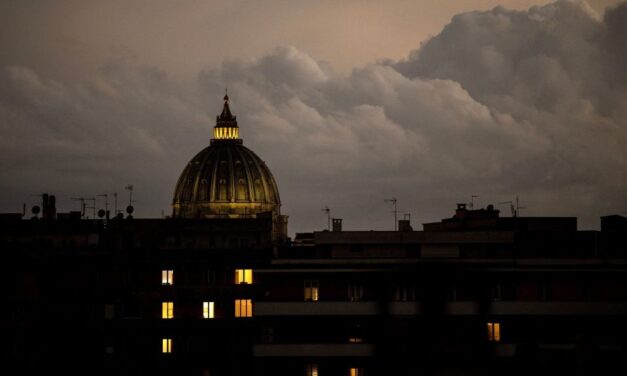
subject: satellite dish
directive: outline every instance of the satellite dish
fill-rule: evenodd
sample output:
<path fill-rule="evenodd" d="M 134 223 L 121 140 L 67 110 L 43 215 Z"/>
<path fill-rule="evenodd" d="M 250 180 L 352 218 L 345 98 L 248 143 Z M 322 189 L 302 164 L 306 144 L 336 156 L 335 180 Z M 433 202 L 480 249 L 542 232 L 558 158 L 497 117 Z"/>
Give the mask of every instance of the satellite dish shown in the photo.
<path fill-rule="evenodd" d="M 105 214 L 105 210 L 101 209 L 98 212 L 98 217 L 102 218 L 104 217 L 106 213 Z"/>
<path fill-rule="evenodd" d="M 35 215 L 39 214 L 40 210 L 41 210 L 39 206 L 35 205 L 37 206 L 33 206 L 31 210 L 34 215 Z"/>
<path fill-rule="evenodd" d="M 129 215 L 133 213 L 134 209 L 133 206 L 129 205 L 128 207 L 127 205 L 126 211 Z"/>

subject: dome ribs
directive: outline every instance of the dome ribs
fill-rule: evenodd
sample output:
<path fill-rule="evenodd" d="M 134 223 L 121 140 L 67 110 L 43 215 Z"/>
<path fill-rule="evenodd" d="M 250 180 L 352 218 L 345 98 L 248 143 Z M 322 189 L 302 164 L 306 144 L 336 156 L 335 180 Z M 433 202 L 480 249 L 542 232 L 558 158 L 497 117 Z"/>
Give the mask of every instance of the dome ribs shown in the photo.
<path fill-rule="evenodd" d="M 243 146 L 235 116 L 230 112 L 229 99 L 225 96 L 225 106 L 221 115 L 217 117 L 213 136 L 209 145 L 198 153 L 185 167 L 176 184 L 173 200 L 173 216 L 187 218 L 242 218 L 255 217 L 258 213 L 271 211 L 275 215 L 280 215 L 280 202 L 278 188 L 273 176 L 265 163 L 251 150 Z"/>

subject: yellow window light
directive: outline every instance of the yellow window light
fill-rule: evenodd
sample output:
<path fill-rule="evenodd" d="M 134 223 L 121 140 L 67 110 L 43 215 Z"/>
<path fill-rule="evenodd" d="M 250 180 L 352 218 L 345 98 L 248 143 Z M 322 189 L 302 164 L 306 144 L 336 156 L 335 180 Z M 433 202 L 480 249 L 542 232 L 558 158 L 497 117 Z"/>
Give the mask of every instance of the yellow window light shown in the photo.
<path fill-rule="evenodd" d="M 172 351 L 172 339 L 168 338 L 164 338 L 163 340 L 162 338 L 162 353 L 171 353 Z"/>
<path fill-rule="evenodd" d="M 252 284 L 253 282 L 253 270 L 251 269 L 236 269 L 235 274 L 235 283 L 238 284 Z"/>
<path fill-rule="evenodd" d="M 214 314 L 214 302 L 203 302 L 203 318 L 208 319 L 212 319 L 215 317 Z"/>
<path fill-rule="evenodd" d="M 173 302 L 162 302 L 162 319 L 170 319 L 174 318 L 173 307 Z"/>
<path fill-rule="evenodd" d="M 500 331 L 500 323 L 492 322 L 488 322 L 487 325 L 488 336 L 488 340 L 492 342 L 498 342 L 501 340 Z"/>
<path fill-rule="evenodd" d="M 248 317 L 252 317 L 253 313 L 252 308 L 252 300 L 250 299 L 239 299 L 235 300 L 235 317 L 241 318 Z"/>
<path fill-rule="evenodd" d="M 162 270 L 162 285 L 173 285 L 173 270 Z"/>

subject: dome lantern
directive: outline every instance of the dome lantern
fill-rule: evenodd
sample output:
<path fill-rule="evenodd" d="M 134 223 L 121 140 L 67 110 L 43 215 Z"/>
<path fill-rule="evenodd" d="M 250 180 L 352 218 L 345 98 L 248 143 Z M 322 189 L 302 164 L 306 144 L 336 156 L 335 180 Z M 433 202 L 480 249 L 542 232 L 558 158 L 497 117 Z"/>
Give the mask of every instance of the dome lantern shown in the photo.
<path fill-rule="evenodd" d="M 226 141 L 242 143 L 242 139 L 239 138 L 239 128 L 237 122 L 236 116 L 233 116 L 230 110 L 228 94 L 225 93 L 224 100 L 224 104 L 222 112 L 219 116 L 216 117 L 216 124 L 213 131 L 213 137 L 210 143 Z"/>

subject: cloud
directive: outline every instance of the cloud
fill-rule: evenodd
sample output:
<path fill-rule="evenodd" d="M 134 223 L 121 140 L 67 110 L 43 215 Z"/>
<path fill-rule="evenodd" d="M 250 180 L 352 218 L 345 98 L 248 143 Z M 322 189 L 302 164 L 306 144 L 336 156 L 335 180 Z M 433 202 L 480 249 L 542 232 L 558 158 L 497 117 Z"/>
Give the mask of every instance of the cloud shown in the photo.
<path fill-rule="evenodd" d="M 247 104 L 247 98 L 238 102 L 244 115 L 244 132 L 273 164 L 281 178 L 289 180 L 295 170 L 303 172 L 298 180 L 331 192 L 346 190 L 361 192 L 350 204 L 332 196 L 317 197 L 316 206 L 326 200 L 352 214 L 366 205 L 380 216 L 385 211 L 381 203 L 386 194 L 400 196 L 409 210 L 421 216 L 440 212 L 429 203 L 429 198 L 443 206 L 477 193 L 490 202 L 506 201 L 519 194 L 529 207 L 527 215 L 580 215 L 586 228 L 597 224 L 599 215 L 621 210 L 627 203 L 619 188 L 627 179 L 627 116 L 627 94 L 624 75 L 626 3 L 608 11 L 602 19 L 583 2 L 561 1 L 523 11 L 513 11 L 501 7 L 456 15 L 449 25 L 402 61 L 389 61 L 354 69 L 348 77 L 339 77 L 322 65 L 315 69 L 311 58 L 290 48 L 278 49 L 265 57 L 202 73 L 201 80 L 207 93 L 222 85 L 233 87 L 235 98 L 245 98 L 252 92 L 265 100 L 263 106 Z M 302 207 L 306 194 L 294 195 L 294 207 Z M 287 151 L 296 156 L 285 162 L 280 156 Z M 266 69 L 268 60 L 281 69 Z M 375 220 L 373 214 L 359 225 Z M 315 211 L 313 203 L 306 210 Z"/>
<path fill-rule="evenodd" d="M 154 215 L 168 207 L 173 186 L 185 163 L 206 144 L 222 91 L 227 86 L 245 143 L 268 163 L 279 183 L 285 213 L 291 215 L 291 232 L 318 229 L 327 223 L 319 208 L 329 204 L 335 216 L 344 217 L 347 228 L 392 228 L 392 216 L 384 198 L 399 197 L 399 210 L 410 211 L 415 222 L 432 221 L 451 214 L 453 204 L 479 194 L 479 204 L 498 203 L 520 195 L 529 215 L 578 215 L 585 227 L 597 226 L 598 216 L 623 211 L 627 204 L 622 188 L 627 180 L 627 79 L 625 75 L 627 4 L 623 3 L 600 18 L 583 2 L 560 1 L 525 11 L 514 11 L 503 8 L 459 14 L 439 33 L 402 61 L 384 61 L 353 69 L 349 76 L 336 73 L 331 66 L 294 47 L 283 47 L 251 60 L 231 59 L 201 72 L 195 86 L 179 83 L 158 69 L 119 63 L 104 67 L 89 82 L 69 83 L 50 80 L 27 67 L 4 67 L 0 72 L 0 113 L 3 138 L 0 143 L 6 156 L 0 164 L 1 189 L 15 196 L 23 186 L 73 194 L 98 194 L 100 187 L 119 187 L 131 181 L 141 188 L 139 214 Z"/>
<path fill-rule="evenodd" d="M 161 73 L 149 68 L 133 68 L 118 66 L 106 66 L 92 81 L 72 85 L 43 78 L 27 67 L 4 67 L 0 71 L 0 128 L 3 136 L 0 140 L 3 157 L 0 162 L 1 188 L 5 194 L 2 201 L 4 210 L 17 210 L 22 202 L 32 200 L 29 195 L 43 192 L 58 193 L 61 204 L 70 205 L 70 195 L 90 197 L 122 188 L 126 182 L 132 182 L 144 192 L 144 207 L 153 206 L 145 214 L 156 215 L 168 204 L 162 198 L 170 193 L 172 184 L 162 183 L 176 178 L 176 172 L 185 162 L 178 152 L 189 147 L 189 136 L 200 136 L 202 125 L 209 120 L 194 104 L 194 98 L 171 82 Z"/>

